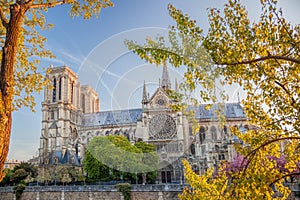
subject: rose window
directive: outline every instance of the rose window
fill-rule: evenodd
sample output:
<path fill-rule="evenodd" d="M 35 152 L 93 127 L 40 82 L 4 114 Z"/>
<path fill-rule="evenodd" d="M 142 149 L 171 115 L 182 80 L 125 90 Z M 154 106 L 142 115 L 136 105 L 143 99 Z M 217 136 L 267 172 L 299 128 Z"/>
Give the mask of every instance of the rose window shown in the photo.
<path fill-rule="evenodd" d="M 171 139 L 175 137 L 177 132 L 176 129 L 176 123 L 175 121 L 171 116 L 167 115 L 160 114 L 155 116 L 150 120 L 149 125 L 149 133 L 150 139 Z"/>

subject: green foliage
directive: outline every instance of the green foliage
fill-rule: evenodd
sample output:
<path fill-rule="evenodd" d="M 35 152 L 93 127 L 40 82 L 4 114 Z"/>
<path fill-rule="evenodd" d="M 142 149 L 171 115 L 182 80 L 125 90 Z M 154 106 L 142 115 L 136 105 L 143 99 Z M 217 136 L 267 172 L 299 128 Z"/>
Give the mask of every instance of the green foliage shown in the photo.
<path fill-rule="evenodd" d="M 77 176 L 77 181 L 79 182 L 83 182 L 85 185 L 86 178 L 82 170 L 79 170 Z"/>
<path fill-rule="evenodd" d="M 26 178 L 29 174 L 23 169 L 17 169 L 17 170 L 13 172 L 13 173 L 10 177 L 10 181 L 15 184 L 18 184 L 19 183 Z"/>
<path fill-rule="evenodd" d="M 176 23 L 170 30 L 168 39 L 161 37 L 155 39 L 147 38 L 144 46 L 132 41 L 126 41 L 127 46 L 143 59 L 152 63 L 159 64 L 169 63 L 176 67 L 185 67 L 186 71 L 184 75 L 183 92 L 194 90 L 196 86 L 201 88 L 199 96 L 200 102 L 215 102 L 227 100 L 226 92 L 221 90 L 220 101 L 215 93 L 217 81 L 222 85 L 239 85 L 246 93 L 246 97 L 242 102 L 250 126 L 255 127 L 255 130 L 250 130 L 242 135 L 237 128 L 231 128 L 231 132 L 239 137 L 245 145 L 235 145 L 236 150 L 239 154 L 245 156 L 246 169 L 228 175 L 224 173 L 224 166 L 220 166 L 218 174 L 212 179 L 213 171 L 209 170 L 204 176 L 197 176 L 185 162 L 186 178 L 192 189 L 186 189 L 180 197 L 184 199 L 231 199 L 272 199 L 276 193 L 270 187 L 275 185 L 280 197 L 284 199 L 288 197 L 290 190 L 284 186 L 284 178 L 296 174 L 300 158 L 299 154 L 300 104 L 299 76 L 300 72 L 300 24 L 292 25 L 284 18 L 282 9 L 277 8 L 277 0 L 261 0 L 261 16 L 257 22 L 250 22 L 246 9 L 239 0 L 228 0 L 222 10 L 214 8 L 208 10 L 209 28 L 206 34 L 191 18 L 170 4 L 168 8 L 170 15 Z M 276 158 L 283 156 L 287 159 L 284 168 L 288 170 L 283 172 L 276 168 L 273 160 L 269 159 L 269 155 Z M 225 119 L 220 116 L 221 123 Z"/>
<path fill-rule="evenodd" d="M 45 168 L 40 168 L 37 178 L 37 180 L 40 182 L 44 182 L 47 186 L 49 182 L 61 183 L 65 184 L 69 183 L 73 181 L 84 182 L 85 184 L 85 176 L 81 169 L 76 169 L 76 167 L 67 165 L 54 165 L 56 166 L 52 166 Z"/>
<path fill-rule="evenodd" d="M 13 187 L 13 190 L 16 196 L 16 200 L 20 200 L 23 192 L 25 189 L 25 185 L 21 183 Z"/>
<path fill-rule="evenodd" d="M 37 179 L 39 182 L 44 182 L 47 186 L 49 182 L 52 181 L 52 178 L 49 170 L 44 168 L 43 168 L 39 171 Z"/>
<path fill-rule="evenodd" d="M 68 183 L 72 181 L 72 180 L 76 178 L 76 177 L 75 173 L 76 174 L 75 170 L 72 166 L 62 165 L 58 165 L 54 167 L 54 172 L 56 180 L 57 180 L 63 183 Z"/>
<path fill-rule="evenodd" d="M 24 169 L 30 176 L 34 178 L 37 177 L 38 173 L 37 167 L 35 166 L 30 163 L 25 162 L 21 162 L 20 164 L 14 167 L 12 171 L 14 172 L 19 169 Z"/>
<path fill-rule="evenodd" d="M 142 150 L 143 153 L 148 153 L 155 152 L 155 146 L 151 144 L 145 143 L 147 142 L 140 141 L 138 142 L 137 142 L 133 145 L 135 146 L 139 149 Z"/>
<path fill-rule="evenodd" d="M 124 197 L 124 200 L 130 200 L 131 198 L 131 194 L 130 196 L 131 192 L 131 185 L 128 183 L 120 183 L 122 184 L 117 184 L 116 183 L 115 188 L 119 189 L 117 190 L 122 193 Z"/>
<path fill-rule="evenodd" d="M 37 167 L 36 167 L 29 163 L 23 162 L 18 165 L 17 165 L 11 170 L 7 169 L 6 168 L 4 173 L 6 174 L 4 178 L 1 183 L 1 185 L 7 185 L 11 184 L 15 185 L 21 182 L 22 181 L 27 183 L 30 182 L 34 181 L 34 180 L 37 176 Z"/>
<path fill-rule="evenodd" d="M 83 162 L 84 164 L 84 169 L 88 174 L 88 180 L 90 181 L 94 181 L 98 180 L 107 181 L 108 177 L 110 176 L 109 169 L 108 167 L 100 162 L 96 159 L 94 157 L 89 151 L 86 151 L 85 157 Z"/>
<path fill-rule="evenodd" d="M 154 146 L 143 142 L 137 142 L 134 146 L 129 142 L 126 137 L 120 136 L 107 136 L 103 137 L 94 137 L 89 144 L 87 150 L 86 155 L 84 161 L 84 168 L 88 175 L 88 179 L 93 181 L 98 180 L 135 180 L 135 174 L 138 173 L 148 172 L 152 174 L 150 177 L 154 178 L 153 173 L 157 168 L 158 162 L 158 156 L 154 150 Z"/>
<path fill-rule="evenodd" d="M 156 149 L 154 145 L 146 143 L 147 142 L 139 141 L 141 142 L 136 142 L 134 145 L 139 149 L 141 149 L 143 153 L 142 162 L 144 165 L 149 166 L 145 169 L 147 169 L 147 181 L 150 182 L 154 183 L 156 179 L 157 173 L 156 174 L 157 165 L 159 158 L 156 152 Z M 150 169 L 149 167 L 150 165 Z M 142 177 L 141 178 L 142 180 Z"/>
<path fill-rule="evenodd" d="M 12 170 L 8 169 L 4 169 L 2 173 L 6 175 L 5 176 L 0 183 L 0 186 L 5 186 L 10 184 L 10 177 L 12 173 Z"/>
<path fill-rule="evenodd" d="M 30 182 L 34 181 L 34 180 L 37 176 L 37 168 L 31 164 L 23 162 L 13 168 L 13 170 L 9 171 L 6 178 L 7 182 L 6 184 L 11 183 L 9 184 L 14 184 L 14 185 L 19 183 L 22 181 L 27 183 Z M 8 180 L 9 177 L 9 182 Z"/>

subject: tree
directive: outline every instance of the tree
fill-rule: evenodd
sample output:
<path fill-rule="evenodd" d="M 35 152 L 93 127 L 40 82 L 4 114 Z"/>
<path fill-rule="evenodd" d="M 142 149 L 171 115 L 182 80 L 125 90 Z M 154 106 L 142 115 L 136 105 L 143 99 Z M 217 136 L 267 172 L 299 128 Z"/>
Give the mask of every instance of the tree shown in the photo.
<path fill-rule="evenodd" d="M 95 181 L 100 180 L 104 181 L 108 179 L 106 178 L 109 178 L 109 168 L 100 162 L 96 159 L 94 157 L 89 151 L 86 151 L 85 157 L 84 160 L 84 170 L 88 173 L 88 177 L 87 177 L 89 181 Z"/>
<path fill-rule="evenodd" d="M 27 183 L 33 181 L 37 176 L 37 167 L 36 167 L 29 163 L 23 162 L 22 161 L 19 165 L 15 166 L 11 172 L 10 178 L 10 182 L 14 184 L 19 184 L 22 180 L 25 184 L 26 181 Z"/>
<path fill-rule="evenodd" d="M 20 164 L 14 167 L 12 171 L 14 172 L 19 169 L 24 169 L 28 174 L 29 175 L 33 178 L 37 177 L 38 173 L 37 167 L 31 164 L 32 163 L 25 162 L 21 162 Z"/>
<path fill-rule="evenodd" d="M 39 182 L 44 182 L 47 186 L 49 182 L 52 181 L 52 178 L 50 173 L 48 169 L 42 168 L 40 172 L 39 171 L 37 179 Z"/>
<path fill-rule="evenodd" d="M 28 176 L 28 173 L 23 169 L 19 169 L 15 171 L 10 177 L 10 181 L 15 184 L 17 184 L 21 182 L 23 180 Z"/>
<path fill-rule="evenodd" d="M 106 136 L 104 137 L 94 137 L 89 144 L 87 150 L 86 155 L 84 161 L 84 169 L 88 174 L 88 178 L 93 181 L 98 180 L 135 180 L 136 174 L 141 173 L 148 173 L 150 177 L 154 178 L 152 174 L 157 168 L 158 162 L 158 158 L 157 154 L 153 150 L 155 149 L 153 145 L 142 142 L 139 142 L 134 145 L 131 144 L 126 137 L 122 136 Z"/>
<path fill-rule="evenodd" d="M 11 113 L 22 106 L 28 106 L 33 110 L 35 105 L 32 91 L 41 91 L 47 82 L 41 72 L 38 71 L 37 66 L 40 61 L 34 57 L 46 57 L 53 58 L 52 53 L 44 47 L 45 38 L 38 33 L 38 29 L 43 30 L 50 28 L 52 26 L 46 24 L 46 20 L 43 13 L 49 8 L 65 4 L 69 4 L 71 8 L 70 12 L 71 16 L 83 16 L 86 20 L 94 15 L 98 15 L 101 9 L 113 4 L 108 0 L 6 0 L 0 2 L 0 43 L 2 47 L 1 57 L 0 80 L 0 169 L 3 169 L 4 163 L 6 159 L 9 147 L 12 118 Z M 1 170 L 0 175 L 0 181 L 4 176 Z"/>
<path fill-rule="evenodd" d="M 58 165 L 54 167 L 54 172 L 56 180 L 57 180 L 63 183 L 63 184 L 68 183 L 72 181 L 72 179 L 75 179 L 75 170 L 72 166 L 62 165 Z"/>
<path fill-rule="evenodd" d="M 63 174 L 63 177 L 61 179 L 61 181 L 64 185 L 66 182 L 66 184 L 72 181 L 72 179 L 68 173 Z"/>
<path fill-rule="evenodd" d="M 6 167 L 3 171 L 5 172 L 2 172 L 6 175 L 5 176 L 0 183 L 0 186 L 6 186 L 10 184 L 10 177 L 12 173 L 12 170 L 11 170 L 7 168 Z"/>
<path fill-rule="evenodd" d="M 137 148 L 141 149 L 143 153 L 143 157 L 142 160 L 145 165 L 150 166 L 154 164 L 152 163 L 157 163 L 158 161 L 158 155 L 157 155 L 155 146 L 142 141 L 139 141 L 134 144 Z M 157 175 L 156 168 L 153 168 L 157 165 L 153 165 L 155 166 L 152 166 L 152 172 L 150 169 L 146 174 L 146 178 L 148 182 L 155 183 L 155 182 Z"/>
<path fill-rule="evenodd" d="M 299 160 L 300 96 L 299 84 L 300 65 L 300 26 L 291 24 L 284 18 L 282 9 L 277 8 L 277 0 L 261 0 L 262 13 L 258 22 L 250 22 L 246 9 L 239 0 L 229 0 L 222 11 L 214 8 L 208 10 L 209 28 L 206 34 L 190 17 L 169 4 L 169 14 L 176 21 L 176 26 L 171 27 L 168 39 L 161 37 L 154 39 L 148 38 L 143 46 L 132 41 L 126 41 L 127 46 L 143 59 L 152 63 L 161 64 L 169 63 L 176 67 L 185 66 L 187 70 L 184 76 L 186 89 L 193 90 L 199 85 L 202 89 L 199 96 L 201 102 L 217 102 L 215 83 L 232 85 L 237 83 L 246 93 L 246 97 L 242 102 L 249 124 L 257 128 L 242 134 L 237 128 L 231 128 L 231 132 L 236 135 L 242 140 L 244 145 L 235 145 L 237 152 L 244 157 L 241 169 L 226 175 L 226 164 L 221 165 L 217 173 L 210 170 L 203 176 L 199 176 L 194 173 L 186 161 L 184 162 L 186 179 L 191 189 L 185 189 L 180 198 L 185 199 L 242 199 L 269 199 L 276 196 L 283 199 L 288 197 L 290 190 L 283 184 L 285 178 L 296 174 Z M 276 161 L 269 156 L 279 158 L 284 154 L 286 161 L 284 167 L 287 171 L 281 171 L 276 165 Z M 226 99 L 227 95 L 221 95 Z"/>
<path fill-rule="evenodd" d="M 79 170 L 78 172 L 76 181 L 80 182 L 85 184 L 86 178 L 85 173 L 84 175 L 83 170 Z"/>

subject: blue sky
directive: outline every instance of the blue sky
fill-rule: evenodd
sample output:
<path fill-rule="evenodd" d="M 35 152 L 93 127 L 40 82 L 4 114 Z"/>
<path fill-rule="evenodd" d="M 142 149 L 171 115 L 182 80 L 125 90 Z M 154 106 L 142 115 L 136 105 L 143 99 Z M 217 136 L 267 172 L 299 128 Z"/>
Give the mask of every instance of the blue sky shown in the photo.
<path fill-rule="evenodd" d="M 121 1 L 113 1 L 115 6 L 111 8 L 103 9 L 98 19 L 84 20 L 80 18 L 70 18 L 68 15 L 68 6 L 61 6 L 50 9 L 46 15 L 49 23 L 53 23 L 55 27 L 49 31 L 45 31 L 41 34 L 48 38 L 46 45 L 56 55 L 56 59 L 52 60 L 42 60 L 42 66 L 46 67 L 52 64 L 55 66 L 67 65 L 77 73 L 82 84 L 89 84 L 95 88 L 99 94 L 101 105 L 101 110 L 116 109 L 128 107 L 140 107 L 140 103 L 141 87 L 145 79 L 150 92 L 157 86 L 159 77 L 161 73 L 161 68 L 157 68 L 144 63 L 136 56 L 129 52 L 123 44 L 124 39 L 133 39 L 139 41 L 143 41 L 146 36 L 154 36 L 157 34 L 165 35 L 167 26 L 174 24 L 172 20 L 168 15 L 167 6 L 169 2 L 184 12 L 189 14 L 192 18 L 196 19 L 198 24 L 205 30 L 208 24 L 206 8 L 211 7 L 216 7 L 221 8 L 226 1 L 222 0 L 190 0 L 186 1 L 178 0 L 171 0 L 167 1 L 161 0 L 125 0 Z M 11 159 L 26 160 L 37 154 L 39 145 L 39 140 L 41 129 L 41 103 L 43 100 L 43 94 L 36 94 L 36 112 L 32 113 L 26 108 L 21 109 L 13 114 L 13 124 L 9 157 Z M 279 0 L 279 4 L 282 8 L 287 19 L 293 23 L 299 23 L 299 17 L 300 4 L 299 0 Z M 260 11 L 259 0 L 243 0 L 252 19 L 257 19 Z M 173 81 L 175 77 L 180 79 L 182 72 L 181 70 L 170 69 L 171 76 Z M 231 96 L 230 100 L 234 102 L 237 98 L 236 94 Z"/>

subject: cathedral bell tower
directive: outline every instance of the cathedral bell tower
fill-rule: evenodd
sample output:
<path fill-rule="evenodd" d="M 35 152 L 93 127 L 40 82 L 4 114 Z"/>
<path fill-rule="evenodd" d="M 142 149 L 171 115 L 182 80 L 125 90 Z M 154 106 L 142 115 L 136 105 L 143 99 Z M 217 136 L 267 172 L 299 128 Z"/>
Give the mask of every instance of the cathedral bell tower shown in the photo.
<path fill-rule="evenodd" d="M 40 157 L 40 164 L 45 164 L 50 161 L 44 159 L 48 157 L 51 152 L 65 152 L 66 149 L 70 149 L 74 148 L 71 143 L 69 139 L 76 137 L 77 132 L 76 127 L 80 120 L 80 116 L 82 115 L 82 111 L 80 107 L 80 86 L 77 75 L 71 70 L 66 66 L 53 68 L 47 78 L 50 80 L 50 87 L 46 87 L 44 91 L 44 100 L 42 103 L 42 126 L 39 151 Z"/>

